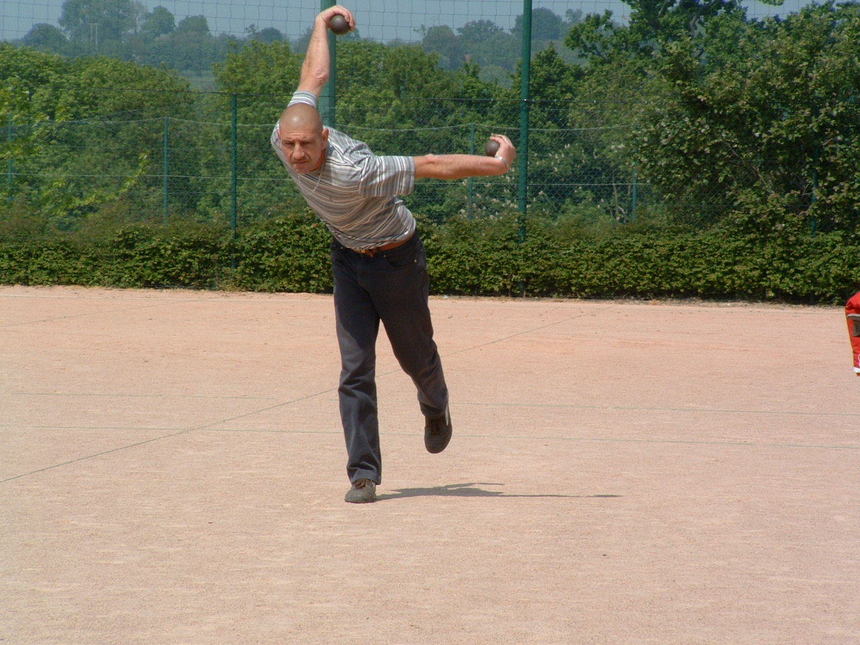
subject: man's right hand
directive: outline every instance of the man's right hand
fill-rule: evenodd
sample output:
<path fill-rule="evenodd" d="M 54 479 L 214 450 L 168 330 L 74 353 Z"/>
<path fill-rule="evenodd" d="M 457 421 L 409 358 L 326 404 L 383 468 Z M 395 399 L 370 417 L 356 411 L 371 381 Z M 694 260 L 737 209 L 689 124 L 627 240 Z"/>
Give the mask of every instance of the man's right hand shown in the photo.
<path fill-rule="evenodd" d="M 490 136 L 490 140 L 494 141 L 500 145 L 495 155 L 495 158 L 500 160 L 506 165 L 506 170 L 510 170 L 517 156 L 517 151 L 510 139 L 506 135 L 494 134 Z"/>
<path fill-rule="evenodd" d="M 350 30 L 354 30 L 356 27 L 356 23 L 355 18 L 351 11 L 340 5 L 335 5 L 320 12 L 317 16 L 315 26 L 321 23 L 324 28 L 328 28 L 331 17 L 337 14 L 344 16 L 350 26 Z"/>

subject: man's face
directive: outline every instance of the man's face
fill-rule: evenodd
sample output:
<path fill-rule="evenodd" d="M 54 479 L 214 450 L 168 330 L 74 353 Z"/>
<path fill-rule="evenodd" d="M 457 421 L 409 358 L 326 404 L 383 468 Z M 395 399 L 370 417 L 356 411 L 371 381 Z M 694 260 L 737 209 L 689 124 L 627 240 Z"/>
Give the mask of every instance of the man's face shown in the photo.
<path fill-rule="evenodd" d="M 299 174 L 303 174 L 317 170 L 323 165 L 328 142 L 328 130 L 317 131 L 292 127 L 283 128 L 283 123 L 279 129 L 280 144 L 290 166 Z"/>

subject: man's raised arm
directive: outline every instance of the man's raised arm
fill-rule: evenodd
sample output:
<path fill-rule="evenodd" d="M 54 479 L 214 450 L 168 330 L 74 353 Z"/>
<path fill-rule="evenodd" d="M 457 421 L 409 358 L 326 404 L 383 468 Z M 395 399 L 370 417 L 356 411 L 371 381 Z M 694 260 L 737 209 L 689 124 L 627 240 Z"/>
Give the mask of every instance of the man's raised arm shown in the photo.
<path fill-rule="evenodd" d="M 342 14 L 349 24 L 351 31 L 355 29 L 355 18 L 349 10 L 342 6 L 337 5 L 320 12 L 315 19 L 313 29 L 301 70 L 298 90 L 311 92 L 318 98 L 329 79 L 330 57 L 327 28 L 331 17 L 336 14 Z"/>

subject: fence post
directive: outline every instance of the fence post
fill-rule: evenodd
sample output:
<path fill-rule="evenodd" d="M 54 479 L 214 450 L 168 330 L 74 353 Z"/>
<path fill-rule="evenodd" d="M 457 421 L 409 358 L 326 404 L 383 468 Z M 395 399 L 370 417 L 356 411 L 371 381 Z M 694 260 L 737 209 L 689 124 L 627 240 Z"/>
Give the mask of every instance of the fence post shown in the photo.
<path fill-rule="evenodd" d="M 636 212 L 638 204 L 638 172 L 636 167 L 634 166 L 633 170 L 631 200 L 630 215 L 629 219 L 632 221 L 636 216 Z"/>
<path fill-rule="evenodd" d="M 330 60 L 329 79 L 321 94 L 320 101 L 321 113 L 325 125 L 336 129 L 336 37 L 334 33 L 327 29 L 329 53 L 330 51 Z M 335 4 L 334 0 L 321 0 L 320 5 L 320 11 L 327 9 Z"/>
<path fill-rule="evenodd" d="M 818 170 L 820 162 L 821 152 L 821 144 L 816 144 L 813 154 L 813 164 L 811 176 L 811 194 L 809 210 L 813 213 L 810 223 L 810 230 L 813 236 L 817 235 L 818 224 L 818 220 L 815 207 L 818 200 L 819 175 Z"/>
<path fill-rule="evenodd" d="M 238 95 L 234 93 L 231 96 L 231 227 L 234 239 L 237 235 L 238 189 L 238 136 L 237 132 L 238 126 Z"/>
<path fill-rule="evenodd" d="M 467 180 L 467 213 L 470 218 L 473 216 L 474 192 L 474 178 L 470 176 Z M 470 125 L 469 153 L 473 155 L 476 154 L 476 125 L 472 122 Z"/>
<path fill-rule="evenodd" d="M 7 123 L 6 127 L 7 131 L 7 142 L 9 145 L 9 149 L 10 155 L 7 161 L 7 170 L 8 200 L 12 202 L 12 198 L 14 189 L 14 159 L 11 150 L 11 145 L 14 140 L 14 126 L 11 111 L 7 116 Z"/>
<path fill-rule="evenodd" d="M 162 148 L 163 158 L 163 211 L 163 222 L 166 226 L 169 216 L 168 210 L 169 206 L 169 175 L 170 171 L 169 154 L 169 116 L 163 117 L 163 144 Z"/>
<path fill-rule="evenodd" d="M 527 209 L 528 168 L 529 116 L 530 85 L 531 34 L 532 28 L 532 0 L 523 0 L 523 22 L 520 101 L 520 136 L 518 153 L 519 165 L 519 209 L 521 213 L 520 229 L 519 233 L 520 241 L 524 241 L 525 235 L 525 216 Z"/>

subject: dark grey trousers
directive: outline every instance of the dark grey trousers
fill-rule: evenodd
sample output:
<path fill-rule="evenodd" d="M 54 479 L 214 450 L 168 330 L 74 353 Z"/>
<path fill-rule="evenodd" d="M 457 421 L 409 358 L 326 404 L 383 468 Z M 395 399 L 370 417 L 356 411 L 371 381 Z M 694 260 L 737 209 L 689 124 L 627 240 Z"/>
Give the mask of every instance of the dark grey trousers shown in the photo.
<path fill-rule="evenodd" d="M 335 312 L 342 367 L 339 386 L 339 404 L 348 455 L 347 472 L 351 483 L 366 478 L 380 484 L 382 463 L 379 436 L 375 375 L 376 353 L 375 347 L 381 319 L 400 367 L 411 377 L 417 388 L 420 410 L 426 416 L 438 416 L 444 413 L 448 400 L 448 393 L 436 344 L 433 339 L 433 330 L 428 304 L 429 287 L 424 246 L 417 233 L 406 244 L 371 257 L 352 251 L 336 242 L 332 244 Z M 423 423 L 416 421 L 416 431 L 423 431 Z"/>

